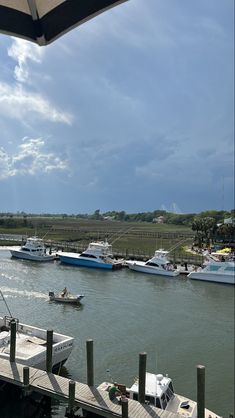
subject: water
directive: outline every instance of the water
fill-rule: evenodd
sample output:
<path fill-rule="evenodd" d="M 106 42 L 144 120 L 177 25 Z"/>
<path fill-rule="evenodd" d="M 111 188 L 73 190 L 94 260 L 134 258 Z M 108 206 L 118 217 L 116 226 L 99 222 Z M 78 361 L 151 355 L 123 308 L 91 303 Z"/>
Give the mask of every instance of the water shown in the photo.
<path fill-rule="evenodd" d="M 110 378 L 129 385 L 138 374 L 138 357 L 140 352 L 147 351 L 147 368 L 149 372 L 168 373 L 173 380 L 175 391 L 196 400 L 196 364 L 203 364 L 206 368 L 206 407 L 226 418 L 234 408 L 234 288 L 230 286 L 189 280 L 184 277 L 168 278 L 137 273 L 125 269 L 112 272 L 63 265 L 58 262 L 42 263 L 11 259 L 9 250 L 0 250 L 0 287 L 14 316 L 18 317 L 22 322 L 57 331 L 75 337 L 75 346 L 63 372 L 74 379 L 86 382 L 86 340 L 92 338 L 94 342 L 95 385 Z M 82 307 L 68 306 L 48 302 L 48 292 L 62 290 L 65 285 L 72 294 L 85 293 Z M 65 405 L 54 405 L 53 416 L 64 417 Z M 0 302 L 0 316 L 6 314 L 5 305 Z M 19 418 L 10 412 L 6 412 L 6 418 Z"/>

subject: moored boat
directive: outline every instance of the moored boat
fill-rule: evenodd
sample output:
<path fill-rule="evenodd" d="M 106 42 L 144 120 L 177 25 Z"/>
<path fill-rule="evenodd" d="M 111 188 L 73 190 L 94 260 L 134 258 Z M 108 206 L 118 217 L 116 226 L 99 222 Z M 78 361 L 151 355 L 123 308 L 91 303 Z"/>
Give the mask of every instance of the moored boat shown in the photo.
<path fill-rule="evenodd" d="M 11 323 L 13 319 L 16 323 L 16 345 L 15 362 L 44 370 L 46 367 L 46 356 L 47 330 L 21 323 L 20 323 L 18 319 L 9 316 L 0 317 L 0 359 L 10 359 L 10 333 Z M 53 352 L 52 357 L 52 366 L 55 370 L 65 363 L 71 352 L 73 347 L 74 339 L 71 337 L 54 332 L 53 335 L 53 344 L 52 348 Z"/>
<path fill-rule="evenodd" d="M 130 260 L 126 261 L 126 263 L 130 269 L 139 272 L 151 274 L 168 276 L 173 277 L 177 276 L 181 273 L 176 269 L 174 268 L 173 264 L 169 261 L 167 257 L 169 253 L 168 251 L 164 251 L 163 249 L 160 249 L 155 251 L 154 255 L 152 258 L 145 262 L 133 260 Z"/>
<path fill-rule="evenodd" d="M 177 416 L 183 416 L 186 418 L 197 418 L 197 403 L 194 401 L 181 395 L 179 395 L 174 392 L 172 379 L 161 374 L 153 374 L 147 372 L 145 382 L 145 402 L 155 407 L 175 414 L 180 414 Z M 130 388 L 126 388 L 122 385 L 115 384 L 120 391 L 125 397 L 138 401 L 139 385 L 138 377 Z M 97 388 L 102 390 L 109 391 L 113 386 L 113 384 L 108 382 L 104 382 Z M 205 408 L 205 418 L 218 418 L 218 415 Z"/>
<path fill-rule="evenodd" d="M 25 244 L 23 245 L 18 249 L 16 249 L 10 250 L 12 257 L 29 260 L 34 261 L 44 262 L 47 261 L 52 261 L 56 258 L 56 254 L 47 253 L 47 250 L 45 245 L 42 239 L 35 236 L 27 239 Z"/>
<path fill-rule="evenodd" d="M 8 305 L 1 290 L 0 291 L 0 301 L 4 302 L 9 315 L 0 316 L 0 359 L 10 360 L 11 344 L 11 328 L 13 321 L 15 324 L 15 362 L 26 366 L 33 367 L 44 370 L 46 369 L 47 357 L 47 330 L 33 326 L 21 323 L 18 318 L 13 317 Z M 59 369 L 67 360 L 72 350 L 74 342 L 74 338 L 59 333 L 53 332 L 52 351 L 52 369 L 55 370 Z"/>
<path fill-rule="evenodd" d="M 213 260 L 208 262 L 205 266 L 201 268 L 197 268 L 193 271 L 189 273 L 187 277 L 191 279 L 206 281 L 210 282 L 214 282 L 226 284 L 235 284 L 235 261 L 215 261 Z"/>
<path fill-rule="evenodd" d="M 58 256 L 61 262 L 67 264 L 79 266 L 98 268 L 107 269 L 116 269 L 122 267 L 122 261 L 118 261 L 113 258 L 112 247 L 107 241 L 101 241 L 95 242 L 90 243 L 88 247 L 85 251 L 80 254 L 76 253 L 61 252 L 57 253 Z"/>

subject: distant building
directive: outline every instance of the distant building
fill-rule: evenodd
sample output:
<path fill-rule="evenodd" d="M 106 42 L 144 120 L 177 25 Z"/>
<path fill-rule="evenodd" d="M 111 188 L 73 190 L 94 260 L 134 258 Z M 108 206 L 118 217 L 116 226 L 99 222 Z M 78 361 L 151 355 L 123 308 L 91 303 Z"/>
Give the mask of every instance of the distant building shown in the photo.
<path fill-rule="evenodd" d="M 230 217 L 231 218 L 225 218 L 224 220 L 224 224 L 233 224 L 233 226 L 235 222 L 234 218 Z"/>
<path fill-rule="evenodd" d="M 162 223 L 160 224 L 164 223 L 164 217 L 162 216 L 160 216 L 156 218 L 153 218 L 152 222 L 155 223 Z"/>

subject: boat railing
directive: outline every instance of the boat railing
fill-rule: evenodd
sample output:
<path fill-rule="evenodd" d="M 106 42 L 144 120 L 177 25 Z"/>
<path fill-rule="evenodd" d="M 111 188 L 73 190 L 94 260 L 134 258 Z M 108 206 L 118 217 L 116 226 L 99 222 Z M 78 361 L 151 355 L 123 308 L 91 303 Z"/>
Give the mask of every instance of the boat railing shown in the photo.
<path fill-rule="evenodd" d="M 3 321 L 5 327 L 10 329 L 11 325 L 11 321 L 12 323 L 13 321 L 16 322 L 16 329 L 18 332 L 19 323 L 19 319 L 17 318 L 15 318 L 11 316 L 4 316 Z"/>

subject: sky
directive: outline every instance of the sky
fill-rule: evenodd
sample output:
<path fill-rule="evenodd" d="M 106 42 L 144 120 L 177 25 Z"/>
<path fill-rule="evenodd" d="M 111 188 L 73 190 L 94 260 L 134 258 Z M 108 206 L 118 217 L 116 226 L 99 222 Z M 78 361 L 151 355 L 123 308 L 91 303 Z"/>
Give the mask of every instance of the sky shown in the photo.
<path fill-rule="evenodd" d="M 162 209 L 177 213 L 195 213 L 207 210 L 231 210 L 234 205 L 234 0 L 129 0 L 74 29 L 48 46 L 41 47 L 24 40 L 0 34 L 0 212 L 53 213 L 92 213 L 99 208 L 102 213 L 113 210 L 134 213 Z"/>

